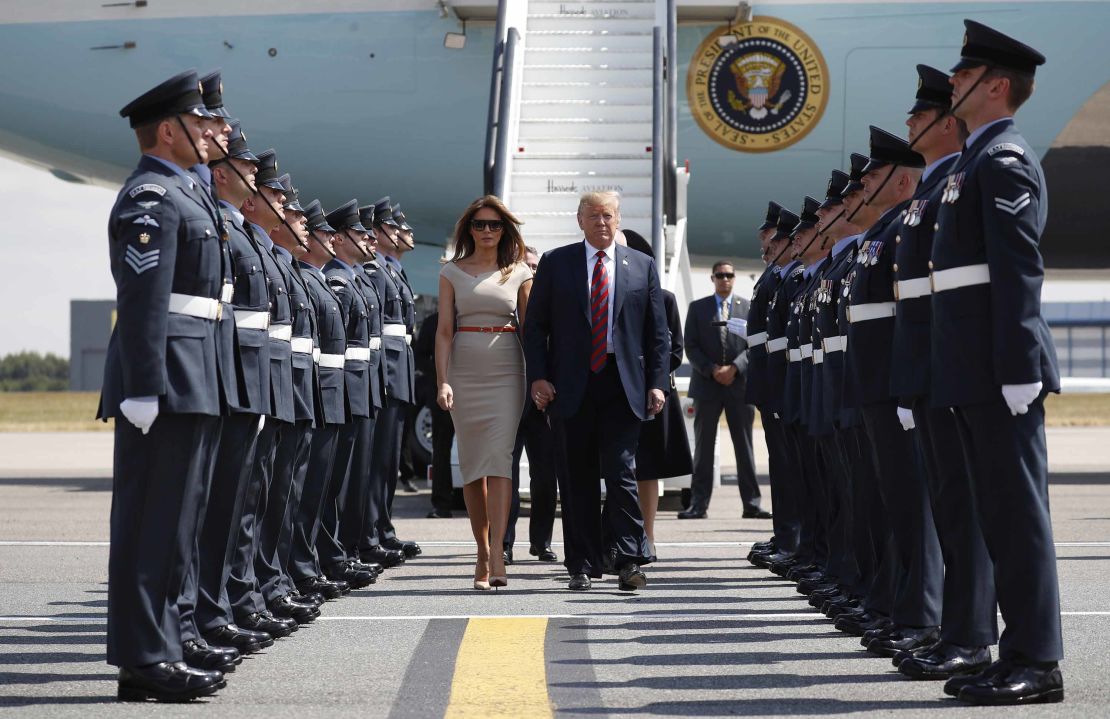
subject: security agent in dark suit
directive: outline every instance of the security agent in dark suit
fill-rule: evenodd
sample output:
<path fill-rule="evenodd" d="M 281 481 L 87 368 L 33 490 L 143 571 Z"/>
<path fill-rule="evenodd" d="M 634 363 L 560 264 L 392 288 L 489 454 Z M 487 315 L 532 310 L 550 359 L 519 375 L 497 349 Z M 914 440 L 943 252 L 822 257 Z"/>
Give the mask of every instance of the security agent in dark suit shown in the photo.
<path fill-rule="evenodd" d="M 427 406 L 431 413 L 432 453 L 430 475 L 432 508 L 425 518 L 451 518 L 454 499 L 452 473 L 450 456 L 454 438 L 454 428 L 449 412 L 441 409 L 435 401 Z M 434 345 L 436 328 L 438 324 L 438 312 L 433 312 L 424 318 L 413 344 L 414 354 L 417 364 L 417 382 L 426 389 L 422 394 L 426 397 L 435 397 L 434 356 Z"/>
<path fill-rule="evenodd" d="M 578 220 L 586 240 L 549 251 L 541 260 L 532 291 L 525 324 L 524 343 L 530 399 L 547 412 L 557 433 L 560 489 L 565 543 L 565 564 L 571 576 L 570 590 L 589 590 L 592 578 L 600 578 L 607 549 L 601 524 L 600 478 L 606 481 L 609 524 L 608 533 L 617 549 L 614 566 L 619 572 L 619 588 L 631 591 L 646 586 L 646 577 L 638 566 L 649 562 L 649 550 L 637 498 L 633 460 L 642 423 L 662 410 L 666 391 L 668 338 L 657 268 L 652 258 L 614 243 L 620 219 L 617 193 L 586 193 L 579 203 Z"/>
<path fill-rule="evenodd" d="M 884 656 L 934 643 L 938 639 L 943 585 L 943 561 L 928 498 L 923 459 L 916 441 L 899 425 L 896 402 L 890 395 L 891 350 L 894 330 L 894 252 L 902 217 L 917 186 L 925 160 L 906 141 L 875 127 L 870 128 L 870 159 L 861 179 L 869 201 L 861 212 L 878 217 L 863 236 L 848 297 L 848 361 L 858 388 L 857 398 L 874 455 L 883 510 L 891 529 L 890 546 L 894 553 L 894 600 L 889 624 L 866 645 L 871 652 Z"/>
<path fill-rule="evenodd" d="M 223 405 L 217 363 L 217 324 L 222 313 L 223 276 L 219 229 L 187 168 L 206 160 L 212 131 L 200 122 L 206 115 L 195 71 L 183 72 L 148 91 L 119 111 L 135 130 L 143 156 L 122 187 L 109 218 L 109 246 L 112 273 L 117 287 L 117 321 L 109 342 L 98 419 L 116 418 L 108 594 L 107 662 L 120 667 L 118 695 L 121 700 L 158 700 L 185 701 L 212 694 L 225 685 L 223 672 L 193 669 L 181 663 L 183 658 L 178 600 L 194 553 L 201 502 L 212 475 Z"/>
<path fill-rule="evenodd" d="M 738 482 L 744 517 L 771 518 L 759 506 L 761 496 L 755 473 L 752 439 L 754 408 L 745 398 L 748 361 L 747 344 L 745 340 L 714 324 L 735 317 L 747 317 L 749 301 L 732 294 L 735 272 L 732 263 L 718 260 L 712 269 L 715 294 L 690 303 L 683 332 L 685 351 L 693 370 L 687 395 L 694 401 L 695 454 L 689 506 L 677 515 L 681 519 L 705 518 L 713 489 L 713 460 L 718 426 L 722 411 L 726 417 L 736 456 Z"/>
<path fill-rule="evenodd" d="M 312 241 L 297 267 L 309 293 L 315 314 L 320 346 L 314 356 L 319 378 L 319 399 L 317 406 L 316 426 L 311 435 L 307 472 L 296 514 L 294 542 L 287 570 L 302 594 L 318 593 L 328 599 L 336 599 L 342 595 L 344 585 L 326 579 L 316 549 L 325 507 L 328 500 L 339 433 L 350 418 L 344 370 L 347 344 L 346 329 L 338 298 L 332 290 L 321 268 L 334 258 L 333 239 L 336 230 L 327 223 L 318 199 L 305 205 L 305 218 Z"/>
<path fill-rule="evenodd" d="M 1044 173 L 1034 152 L 1017 130 L 1011 117 L 1032 93 L 1034 72 L 1045 58 L 1034 49 L 981 24 L 966 19 L 966 40 L 952 78 L 954 111 L 971 132 L 962 154 L 943 185 L 932 252 L 932 404 L 954 408 L 970 470 L 980 525 L 993 562 L 997 596 L 1005 626 L 999 645 L 999 660 L 971 680 L 952 678 L 944 689 L 964 701 L 989 704 L 1063 700 L 1063 682 L 1057 664 L 1062 655 L 1059 594 L 1048 495 L 1047 454 L 1044 430 L 1044 394 L 1061 389 L 1053 341 L 1039 307 L 1044 265 L 1038 247 L 1047 213 Z"/>
<path fill-rule="evenodd" d="M 930 497 L 945 566 L 940 643 L 900 662 L 898 670 L 907 676 L 945 678 L 984 667 L 991 662 L 989 648 L 998 638 L 993 571 L 975 512 L 967 463 L 963 453 L 952 449 L 961 445 L 955 415 L 947 408 L 933 408 L 930 403 L 931 288 L 929 281 L 929 263 L 937 214 L 948 171 L 954 166 L 967 135 L 966 125 L 950 113 L 952 89 L 948 74 L 924 65 L 917 65 L 918 88 L 908 121 L 910 141 L 927 162 L 920 184 L 902 220 L 895 247 L 896 313 L 891 372 L 891 395 L 899 400 L 898 414 L 905 429 L 914 433 L 924 459 Z"/>

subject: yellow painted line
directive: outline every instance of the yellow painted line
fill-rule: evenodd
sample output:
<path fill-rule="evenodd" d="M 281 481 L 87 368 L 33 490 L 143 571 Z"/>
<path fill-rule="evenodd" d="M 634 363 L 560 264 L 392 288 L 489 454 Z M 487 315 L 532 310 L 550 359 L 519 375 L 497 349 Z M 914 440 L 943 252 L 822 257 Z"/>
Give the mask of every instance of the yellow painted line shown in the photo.
<path fill-rule="evenodd" d="M 552 717 L 552 710 L 547 688 L 544 653 L 547 618 L 470 618 L 458 651 L 449 702 L 445 714 L 446 719 L 476 717 Z"/>

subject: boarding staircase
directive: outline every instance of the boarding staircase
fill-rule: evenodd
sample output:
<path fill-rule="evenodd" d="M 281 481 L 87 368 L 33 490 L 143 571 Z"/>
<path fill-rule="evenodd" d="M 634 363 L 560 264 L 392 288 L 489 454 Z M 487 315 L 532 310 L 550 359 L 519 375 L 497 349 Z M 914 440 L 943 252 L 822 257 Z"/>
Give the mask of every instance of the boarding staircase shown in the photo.
<path fill-rule="evenodd" d="M 500 0 L 491 88 L 485 174 L 486 190 L 501 197 L 522 221 L 526 242 L 542 252 L 582 238 L 575 219 L 579 194 L 592 190 L 617 190 L 621 196 L 622 228 L 638 231 L 654 245 L 665 285 L 677 293 L 682 308 L 689 299 L 688 258 L 685 247 L 685 189 L 690 173 L 675 163 L 675 81 L 666 59 L 675 55 L 675 0 Z"/>

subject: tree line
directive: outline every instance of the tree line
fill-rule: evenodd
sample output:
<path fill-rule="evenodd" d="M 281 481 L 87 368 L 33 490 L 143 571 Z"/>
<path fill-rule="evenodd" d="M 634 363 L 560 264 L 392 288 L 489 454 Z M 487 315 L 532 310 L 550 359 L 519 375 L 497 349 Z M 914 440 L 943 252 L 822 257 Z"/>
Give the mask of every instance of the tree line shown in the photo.
<path fill-rule="evenodd" d="M 44 355 L 37 352 L 24 351 L 0 357 L 0 392 L 65 391 L 69 389 L 69 359 L 49 353 Z"/>

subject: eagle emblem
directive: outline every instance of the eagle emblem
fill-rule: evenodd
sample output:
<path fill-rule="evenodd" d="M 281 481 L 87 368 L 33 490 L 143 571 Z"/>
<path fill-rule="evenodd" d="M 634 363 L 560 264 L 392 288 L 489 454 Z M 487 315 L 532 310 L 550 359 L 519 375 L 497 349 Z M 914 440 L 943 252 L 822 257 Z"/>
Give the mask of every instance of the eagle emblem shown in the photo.
<path fill-rule="evenodd" d="M 791 92 L 786 90 L 776 103 L 787 64 L 770 53 L 754 52 L 740 57 L 733 61 L 729 68 L 734 77 L 736 89 L 728 91 L 728 102 L 733 109 L 745 112 L 752 118 L 758 120 L 765 118 L 768 114 L 777 115 L 780 110 L 791 98 Z"/>

